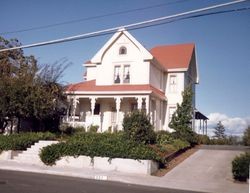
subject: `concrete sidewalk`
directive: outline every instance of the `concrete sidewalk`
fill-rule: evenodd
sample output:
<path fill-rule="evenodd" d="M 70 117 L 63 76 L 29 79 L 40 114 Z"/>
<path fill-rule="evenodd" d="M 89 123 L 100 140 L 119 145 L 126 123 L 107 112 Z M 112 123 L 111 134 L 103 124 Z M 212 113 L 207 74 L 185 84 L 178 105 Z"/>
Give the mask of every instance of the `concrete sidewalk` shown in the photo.
<path fill-rule="evenodd" d="M 94 169 L 84 169 L 64 167 L 54 167 L 33 165 L 20 163 L 13 161 L 0 161 L 0 169 L 5 170 L 23 171 L 30 172 L 50 174 L 76 177 L 100 180 L 116 181 L 125 183 L 149 186 L 177 189 L 216 193 L 248 193 L 248 184 L 244 183 L 235 183 L 232 178 L 231 173 L 231 166 L 230 168 L 231 160 L 243 151 L 214 150 L 205 150 L 203 149 L 198 151 L 176 167 L 163 177 L 159 177 L 142 175 L 124 173 L 112 171 L 113 172 Z"/>

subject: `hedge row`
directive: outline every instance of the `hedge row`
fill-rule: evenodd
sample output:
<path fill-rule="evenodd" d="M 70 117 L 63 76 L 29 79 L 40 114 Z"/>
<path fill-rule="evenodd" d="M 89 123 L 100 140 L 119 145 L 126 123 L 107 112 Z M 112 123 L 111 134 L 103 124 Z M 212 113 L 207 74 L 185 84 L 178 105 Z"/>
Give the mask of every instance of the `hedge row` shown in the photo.
<path fill-rule="evenodd" d="M 52 140 L 56 138 L 57 137 L 53 134 L 48 132 L 44 133 L 38 132 L 39 133 L 34 133 L 28 132 L 30 133 L 24 133 L 8 135 L 0 135 L 0 152 L 6 150 L 25 150 L 36 142 L 40 140 Z"/>
<path fill-rule="evenodd" d="M 67 142 L 63 142 L 56 144 L 51 145 L 43 148 L 40 154 L 40 157 L 43 162 L 48 165 L 52 165 L 63 156 L 74 156 L 76 157 L 82 155 L 89 156 L 92 158 L 96 156 L 102 157 L 117 158 L 143 159 L 147 159 L 152 160 L 161 161 L 161 159 L 157 153 L 150 147 L 146 145 L 139 143 L 134 142 L 125 138 L 123 133 L 84 133 L 71 137 Z"/>

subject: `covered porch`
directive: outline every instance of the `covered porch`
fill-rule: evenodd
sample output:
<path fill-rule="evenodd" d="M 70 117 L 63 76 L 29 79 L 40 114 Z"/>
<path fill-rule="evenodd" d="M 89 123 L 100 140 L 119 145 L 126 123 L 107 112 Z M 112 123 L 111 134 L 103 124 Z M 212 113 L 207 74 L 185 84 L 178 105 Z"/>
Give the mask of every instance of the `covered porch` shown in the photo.
<path fill-rule="evenodd" d="M 207 120 L 209 120 L 208 117 L 207 117 L 199 111 L 197 110 L 195 110 L 195 120 L 198 120 L 199 123 L 197 125 L 198 129 L 197 127 L 197 133 L 204 135 L 207 135 Z"/>
<path fill-rule="evenodd" d="M 84 126 L 87 131 L 88 127 L 92 125 L 98 125 L 98 132 L 122 130 L 122 125 L 123 119 L 125 114 L 130 112 L 134 110 L 141 110 L 150 116 L 151 123 L 158 129 L 162 129 L 162 126 L 164 122 L 163 117 L 163 109 L 166 104 L 164 100 L 152 95 L 148 94 L 135 94 L 131 95 L 68 95 L 68 101 L 70 105 L 67 112 L 67 115 L 65 116 L 63 121 L 69 123 L 72 127 L 80 126 Z"/>

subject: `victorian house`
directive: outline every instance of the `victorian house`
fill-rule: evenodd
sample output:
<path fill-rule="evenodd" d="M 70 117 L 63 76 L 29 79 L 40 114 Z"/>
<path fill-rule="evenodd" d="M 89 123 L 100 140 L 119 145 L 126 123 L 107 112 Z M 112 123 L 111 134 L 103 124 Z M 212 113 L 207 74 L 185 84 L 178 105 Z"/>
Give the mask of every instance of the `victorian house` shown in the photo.
<path fill-rule="evenodd" d="M 171 130 L 168 126 L 172 116 L 176 109 L 177 103 L 182 103 L 182 92 L 187 85 L 191 85 L 193 92 L 193 99 L 194 119 L 200 115 L 195 109 L 195 87 L 199 82 L 199 77 L 196 59 L 195 48 L 194 43 L 173 45 L 161 45 L 148 50 L 127 31 L 123 29 L 117 31 L 97 53 L 88 61 L 83 64 L 86 70 L 84 80 L 78 83 L 72 84 L 67 87 L 66 93 L 71 106 L 69 110 L 65 121 L 75 126 L 79 125 L 87 127 L 91 125 L 99 125 L 98 131 L 101 132 L 111 129 L 115 129 L 122 130 L 123 115 L 136 109 L 144 110 L 150 117 L 152 123 L 156 130 Z"/>

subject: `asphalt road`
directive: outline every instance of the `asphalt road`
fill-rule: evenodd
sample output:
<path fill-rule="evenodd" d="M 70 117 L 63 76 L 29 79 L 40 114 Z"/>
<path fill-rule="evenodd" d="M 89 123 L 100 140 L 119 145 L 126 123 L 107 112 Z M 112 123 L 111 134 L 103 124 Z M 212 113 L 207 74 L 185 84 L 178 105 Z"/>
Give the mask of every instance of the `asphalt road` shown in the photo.
<path fill-rule="evenodd" d="M 40 174 L 23 172 L 0 170 L 0 193 L 198 193 L 196 192 L 190 191 L 176 190 L 143 186 L 134 185 L 115 182 L 100 181 L 78 178 L 60 176 Z"/>

